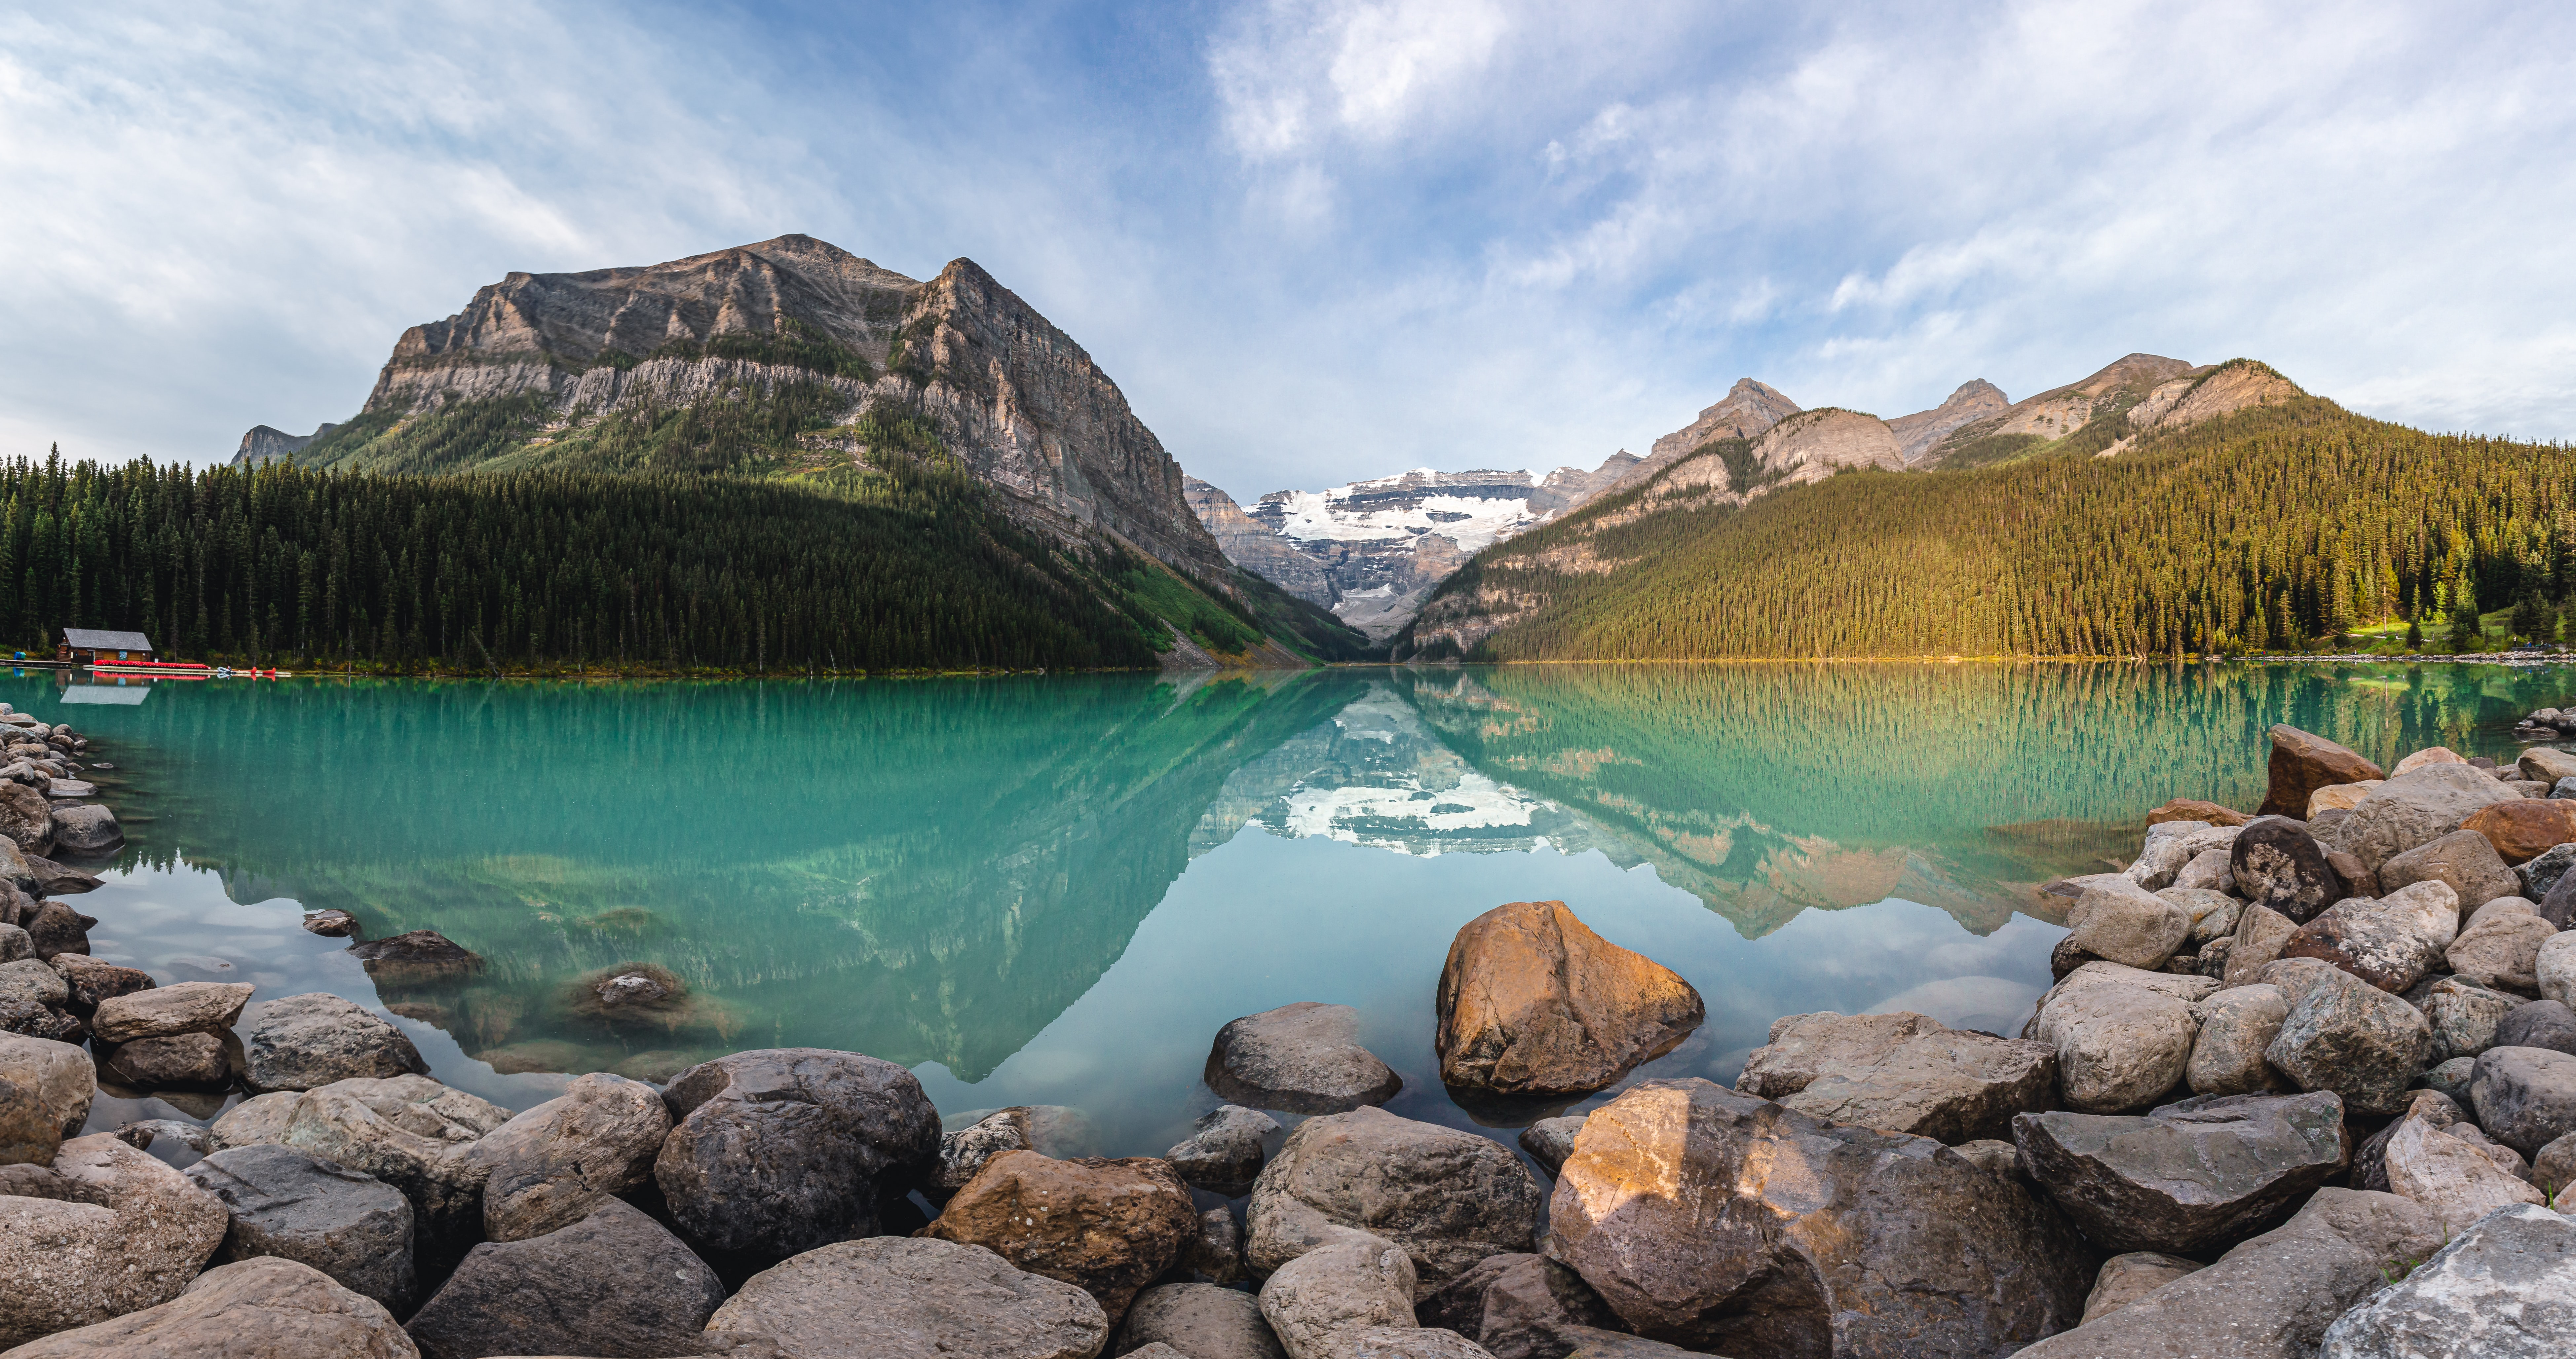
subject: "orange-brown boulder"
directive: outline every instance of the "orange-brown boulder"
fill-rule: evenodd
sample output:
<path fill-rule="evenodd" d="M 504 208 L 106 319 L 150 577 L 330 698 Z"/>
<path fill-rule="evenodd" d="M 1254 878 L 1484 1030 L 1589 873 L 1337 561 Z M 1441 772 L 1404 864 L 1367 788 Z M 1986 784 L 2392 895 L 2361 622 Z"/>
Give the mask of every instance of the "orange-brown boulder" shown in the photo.
<path fill-rule="evenodd" d="M 1097 1299 L 1114 1329 L 1138 1292 L 1169 1268 L 1200 1225 L 1189 1188 L 1166 1161 L 1150 1158 L 1056 1160 L 1024 1149 L 996 1156 L 947 1203 L 940 1217 L 916 1234 L 987 1248 L 1021 1270 L 1074 1285 Z"/>
<path fill-rule="evenodd" d="M 1437 1046 L 1444 1082 L 1453 1087 L 1512 1096 L 1587 1094 L 1613 1084 L 1632 1068 L 1672 1049 L 1704 1020 L 1701 995 L 1678 975 L 1645 957 L 1610 943 L 1586 926 L 1560 901 L 1508 903 L 1462 926 L 1452 942 L 1437 990 Z"/>
<path fill-rule="evenodd" d="M 2269 787 L 2257 814 L 2305 818 L 2311 795 L 2320 787 L 2387 777 L 2381 767 L 2339 744 L 2285 724 L 2276 724 L 2269 730 L 2273 745 L 2269 763 Z"/>
<path fill-rule="evenodd" d="M 2463 820 L 2461 829 L 2477 832 L 2489 841 L 2508 865 L 2524 863 L 2558 844 L 2576 841 L 2576 799 L 2522 799 L 2490 805 Z"/>
<path fill-rule="evenodd" d="M 2176 797 L 2148 813 L 2146 821 L 2150 826 L 2172 821 L 2188 821 L 2205 822 L 2214 826 L 2243 826 L 2251 819 L 2248 815 L 2209 801 Z"/>

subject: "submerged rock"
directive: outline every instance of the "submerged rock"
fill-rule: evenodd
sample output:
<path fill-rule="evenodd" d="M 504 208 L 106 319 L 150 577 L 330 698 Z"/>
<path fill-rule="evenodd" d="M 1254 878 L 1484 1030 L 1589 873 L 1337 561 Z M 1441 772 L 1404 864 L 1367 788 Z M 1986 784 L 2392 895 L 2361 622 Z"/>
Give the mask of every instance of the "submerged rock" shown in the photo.
<path fill-rule="evenodd" d="M 1446 1085 L 1503 1096 L 1589 1094 L 1613 1084 L 1638 1065 L 1671 1050 L 1704 1021 L 1705 1005 L 1696 990 L 1667 968 L 1598 936 L 1559 901 L 1511 903 L 1486 912 L 1459 929 L 1451 944 L 1434 999 L 1439 1020 L 1435 1043 Z"/>
<path fill-rule="evenodd" d="M 353 945 L 350 952 L 360 959 L 369 977 L 381 986 L 397 988 L 415 987 L 462 979 L 484 970 L 484 959 L 434 931 L 421 929 Z"/>
<path fill-rule="evenodd" d="M 1401 1088 L 1401 1081 L 1388 1066 L 1358 1043 L 1358 1012 L 1351 1007 L 1300 1002 L 1231 1021 L 1218 1032 L 1203 1075 L 1206 1083 L 1223 1099 L 1250 1107 L 1308 1114 L 1338 1113 L 1383 1102 Z"/>

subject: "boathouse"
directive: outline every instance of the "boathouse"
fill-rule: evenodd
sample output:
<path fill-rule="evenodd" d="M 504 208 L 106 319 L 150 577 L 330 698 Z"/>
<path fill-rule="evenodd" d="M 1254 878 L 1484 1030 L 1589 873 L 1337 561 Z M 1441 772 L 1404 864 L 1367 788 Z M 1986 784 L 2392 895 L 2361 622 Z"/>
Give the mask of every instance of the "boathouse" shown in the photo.
<path fill-rule="evenodd" d="M 139 632 L 65 628 L 57 652 L 56 660 L 66 663 L 96 663 L 102 661 L 151 661 L 154 657 L 154 649 L 146 636 Z"/>

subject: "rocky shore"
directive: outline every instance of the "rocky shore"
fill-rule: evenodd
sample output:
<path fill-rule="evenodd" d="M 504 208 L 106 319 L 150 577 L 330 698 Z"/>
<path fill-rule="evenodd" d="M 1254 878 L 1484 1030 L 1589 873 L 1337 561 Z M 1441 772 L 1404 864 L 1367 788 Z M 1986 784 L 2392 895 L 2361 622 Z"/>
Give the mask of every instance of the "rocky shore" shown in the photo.
<path fill-rule="evenodd" d="M 51 898 L 86 878 L 42 853 L 95 841 L 93 806 L 45 796 L 77 783 L 79 736 L 0 713 L 9 890 L 1 936 L 0 1356 L 996 1356 L 1002 1359 L 1585 1359 L 2037 1356 L 2561 1356 L 2576 1345 L 2576 898 L 2576 756 L 2540 744 L 2508 766 L 2425 749 L 2386 768 L 2310 733 L 2275 727 L 2267 796 L 2253 814 L 2182 796 L 2157 809 L 2128 869 L 2049 884 L 2070 909 L 2051 988 L 2016 1034 L 1960 1030 L 1914 1013 L 1782 1016 L 1730 1087 L 1701 1079 L 1633 1079 L 1705 1022 L 1706 1000 L 1673 971 L 1597 935 L 1560 901 L 1503 904 L 1458 930 L 1438 978 L 1434 1043 L 1442 1081 L 1466 1108 L 1554 1108 L 1615 1091 L 1588 1114 L 1540 1119 L 1506 1142 L 1386 1112 L 1402 1083 L 1347 1007 L 1303 1002 L 1233 1020 L 1212 1035 L 1204 1082 L 1223 1101 L 1162 1156 L 1109 1157 L 1082 1110 L 1033 1105 L 943 1119 L 908 1069 L 862 1054 L 815 1049 L 742 1050 L 647 1081 L 596 1071 L 519 1112 L 438 1083 L 402 1031 L 348 999 L 152 977 L 86 959 L 86 918 Z M 351 916 L 321 911 L 305 927 L 343 936 L 383 986 L 472 973 L 482 960 L 431 931 L 360 941 Z M 100 1089 L 204 1099 L 213 1124 L 145 1123 L 81 1136 Z M 585 981 L 601 1007 L 682 1005 L 677 978 L 641 964 Z M 152 1152 L 165 1137 L 201 1156 L 180 1170 Z"/>

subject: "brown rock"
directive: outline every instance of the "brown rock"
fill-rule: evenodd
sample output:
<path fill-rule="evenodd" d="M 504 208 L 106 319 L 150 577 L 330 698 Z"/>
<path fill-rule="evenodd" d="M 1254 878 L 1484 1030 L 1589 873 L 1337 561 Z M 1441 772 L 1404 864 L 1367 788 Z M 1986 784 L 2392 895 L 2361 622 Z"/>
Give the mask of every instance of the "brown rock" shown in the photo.
<path fill-rule="evenodd" d="M 2476 832 L 2490 841 L 2507 864 L 2520 864 L 2561 843 L 2576 841 L 2576 800 L 2554 799 L 2520 799 L 2483 808 L 2462 821 L 2462 830 Z"/>
<path fill-rule="evenodd" d="M 12 1359 L 417 1359 L 419 1350 L 381 1304 L 341 1286 L 310 1266 L 277 1257 L 259 1257 L 221 1266 L 198 1277 L 176 1299 L 77 1329 L 60 1332 L 11 1352 Z"/>
<path fill-rule="evenodd" d="M 2328 813 L 2339 812 L 2347 813 L 2354 809 L 2369 792 L 2383 785 L 2384 780 L 2365 780 L 2347 784 L 2331 785 L 2317 790 L 2310 795 L 2307 812 L 2308 819 L 2313 824 Z"/>
<path fill-rule="evenodd" d="M 1190 1190 L 1166 1162 L 1151 1158 L 1055 1160 L 1027 1150 L 994 1156 L 920 1235 L 988 1248 L 1021 1270 L 1081 1287 L 1098 1301 L 1114 1328 L 1137 1292 L 1168 1269 L 1199 1225 Z"/>
<path fill-rule="evenodd" d="M 50 803 L 44 795 L 32 787 L 12 781 L 0 781 L 0 836 L 5 836 L 27 854 L 36 854 L 48 847 L 54 835 Z"/>
<path fill-rule="evenodd" d="M 2390 772 L 2390 777 L 2397 777 L 2434 764 L 2469 765 L 2469 761 L 2446 747 L 2437 746 L 2418 750 L 2400 759 Z"/>
<path fill-rule="evenodd" d="M 171 1300 L 194 1278 L 223 1239 L 230 1219 L 224 1205 L 167 1165 L 106 1132 L 64 1142 L 50 1169 L 14 1168 L 0 1196 L 0 1346 L 12 1346 L 62 1330 L 90 1325 Z"/>
<path fill-rule="evenodd" d="M 1821 1121 L 1699 1079 L 1645 1082 L 1590 1115 L 1557 1183 L 1545 1253 L 1576 1271 L 1631 1329 L 1650 1338 L 1714 1353 L 1905 1359 L 1957 1359 L 1998 1354 L 2072 1326 L 2080 1317 L 2099 1258 L 2065 1222 L 2019 1186 L 1932 1142 Z"/>
<path fill-rule="evenodd" d="M 2333 851 L 2326 854 L 2326 862 L 2336 878 L 2346 897 L 2377 897 L 2381 891 L 2377 875 L 2365 868 L 2356 856 L 2342 851 Z"/>
<path fill-rule="evenodd" d="M 2576 755 L 2541 745 L 2524 750 L 2517 761 L 2517 770 L 2523 779 L 2554 785 L 2559 778 L 2576 776 Z"/>
<path fill-rule="evenodd" d="M 2269 729 L 2273 745 L 2269 765 L 2269 785 L 2258 815 L 2306 816 L 2310 794 L 2322 787 L 2385 777 L 2382 768 L 2337 743 L 2281 723 Z"/>
<path fill-rule="evenodd" d="M 2361 895 L 2375 896 L 2396 892 L 2421 881 L 2439 881 L 2454 889 L 2464 917 L 2488 901 L 2520 894 L 2522 881 L 2498 854 L 2490 839 L 2472 829 L 2462 829 L 2389 857 L 2375 873 L 2380 891 Z"/>
<path fill-rule="evenodd" d="M 116 1046 L 105 1060 L 106 1070 L 122 1082 L 147 1091 L 179 1086 L 206 1087 L 226 1085 L 232 1077 L 232 1062 L 224 1039 L 209 1033 L 190 1033 L 140 1039 Z"/>
<path fill-rule="evenodd" d="M 2088 1325 L 2170 1282 L 2203 1268 L 2198 1262 L 2159 1252 L 2141 1251 L 2115 1256 L 2104 1264 L 2086 1304 L 2082 1322 Z"/>
<path fill-rule="evenodd" d="M 1417 1319 L 1422 1326 L 1453 1331 L 1483 1346 L 1494 1359 L 1554 1359 L 1573 1347 L 1573 1327 L 1605 1329 L 1617 1326 L 1617 1319 L 1576 1273 L 1539 1255 L 1514 1253 L 1492 1256 L 1478 1264 L 1415 1307 Z"/>
<path fill-rule="evenodd" d="M 1444 1082 L 1454 1087 L 1511 1095 L 1585 1094 L 1610 1086 L 1637 1065 L 1669 1051 L 1702 1022 L 1706 1011 L 1700 995 L 1678 975 L 1641 955 L 1603 940 L 1559 901 L 1510 903 L 1477 917 L 1459 930 L 1449 950 L 1436 995 L 1439 1024 L 1436 1040 Z"/>
<path fill-rule="evenodd" d="M 2146 823 L 2151 826 L 2170 821 L 2196 821 L 2218 826 L 2241 826 L 2250 819 L 2248 815 L 2208 801 L 2176 797 L 2148 813 Z"/>
<path fill-rule="evenodd" d="M 187 982 L 116 997 L 101 1002 L 91 1020 L 92 1032 L 103 1042 L 117 1043 L 189 1033 L 210 1034 L 230 1029 L 255 988 L 249 983 Z"/>
<path fill-rule="evenodd" d="M 149 974 L 138 969 L 100 962 L 80 953 L 60 953 L 50 963 L 69 987 L 69 1008 L 88 1016 L 105 1000 L 155 988 L 156 984 Z"/>
<path fill-rule="evenodd" d="M 51 1165 L 63 1140 L 76 1133 L 86 1120 L 95 1094 L 94 1067 L 89 1055 L 76 1045 L 35 1037 L 0 1033 L 0 1166 L 16 1164 Z"/>

